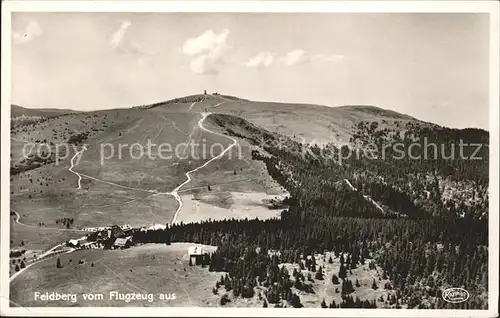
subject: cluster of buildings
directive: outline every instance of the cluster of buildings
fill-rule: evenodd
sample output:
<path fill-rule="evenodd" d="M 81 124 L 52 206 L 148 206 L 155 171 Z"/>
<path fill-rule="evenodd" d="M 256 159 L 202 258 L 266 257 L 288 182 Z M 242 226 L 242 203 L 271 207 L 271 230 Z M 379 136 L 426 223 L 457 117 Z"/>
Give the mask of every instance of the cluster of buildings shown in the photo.
<path fill-rule="evenodd" d="M 166 227 L 160 224 L 155 224 L 149 228 L 143 227 L 139 229 L 134 229 L 129 225 L 119 226 L 115 225 L 107 227 L 96 228 L 96 230 L 90 234 L 77 239 L 71 239 L 66 242 L 66 246 L 77 249 L 122 249 L 127 248 L 133 245 L 133 241 L 132 238 L 134 230 L 140 230 L 161 229 Z M 189 262 L 191 266 L 200 265 L 206 262 L 206 258 L 209 254 L 202 246 L 195 245 L 189 246 L 188 251 Z M 258 251 L 260 253 L 260 247 Z"/>
<path fill-rule="evenodd" d="M 90 234 L 79 239 L 73 239 L 66 242 L 66 246 L 79 249 L 100 248 L 107 248 L 111 249 L 126 248 L 132 246 L 132 239 L 133 229 L 129 224 L 120 226 L 115 225 L 108 227 L 94 228 L 97 229 Z"/>
<path fill-rule="evenodd" d="M 81 229 L 84 231 L 91 232 L 103 231 L 111 228 L 111 226 L 107 226 L 105 227 L 93 227 L 85 228 Z M 130 230 L 133 228 L 128 224 L 124 224 L 126 225 L 120 225 L 119 227 L 123 230 Z"/>
<path fill-rule="evenodd" d="M 102 245 L 98 242 L 92 241 L 88 241 L 86 236 L 85 238 L 81 239 L 71 239 L 65 244 L 69 247 L 80 249 L 89 249 L 102 248 Z"/>

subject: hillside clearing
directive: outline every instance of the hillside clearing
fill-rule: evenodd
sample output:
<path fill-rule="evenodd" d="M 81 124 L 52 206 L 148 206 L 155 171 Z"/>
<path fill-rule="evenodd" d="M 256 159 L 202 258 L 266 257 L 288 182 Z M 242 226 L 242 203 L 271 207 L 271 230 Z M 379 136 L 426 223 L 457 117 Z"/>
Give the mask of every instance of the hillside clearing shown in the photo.
<path fill-rule="evenodd" d="M 56 259 L 50 259 L 35 265 L 11 283 L 10 290 L 10 297 L 15 302 L 25 307 L 65 306 L 155 306 L 159 307 L 170 306 L 205 306 L 209 303 L 215 303 L 216 297 L 211 291 L 221 273 L 209 272 L 207 268 L 196 266 L 189 266 L 187 255 L 188 247 L 194 245 L 186 243 L 175 243 L 168 246 L 164 244 L 149 244 L 123 250 L 83 250 L 60 256 L 63 269 L 56 268 Z M 65 301 L 35 301 L 33 291 L 45 292 L 74 293 L 79 295 L 76 303 Z M 126 302 L 119 300 L 111 300 L 107 297 L 112 290 L 121 293 L 151 293 L 155 295 L 155 301 L 151 303 L 145 300 Z M 85 301 L 81 295 L 85 293 L 104 293 L 104 300 Z M 166 300 L 160 300 L 157 295 L 161 293 L 166 294 L 176 294 L 176 299 Z M 204 246 L 205 251 L 213 250 L 213 247 Z M 84 264 L 78 264 L 79 260 L 83 260 Z"/>
<path fill-rule="evenodd" d="M 204 190 L 193 195 L 181 195 L 184 205 L 177 219 L 177 223 L 189 223 L 201 221 L 232 219 L 252 219 L 257 218 L 262 220 L 265 219 L 279 217 L 282 209 L 271 209 L 261 200 L 271 198 L 265 193 L 224 192 L 212 193 Z"/>

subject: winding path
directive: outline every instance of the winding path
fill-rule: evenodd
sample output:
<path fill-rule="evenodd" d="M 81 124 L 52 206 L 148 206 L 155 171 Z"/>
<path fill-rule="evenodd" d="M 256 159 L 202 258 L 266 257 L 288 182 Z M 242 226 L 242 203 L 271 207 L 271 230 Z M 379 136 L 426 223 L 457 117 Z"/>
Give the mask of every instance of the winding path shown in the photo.
<path fill-rule="evenodd" d="M 183 206 L 183 201 L 178 193 L 180 189 L 191 181 L 191 174 L 203 168 L 212 162 L 219 159 L 223 156 L 233 147 L 237 144 L 237 140 L 235 138 L 219 133 L 210 130 L 203 126 L 203 123 L 208 116 L 213 113 L 209 112 L 201 112 L 202 117 L 194 128 L 200 128 L 201 129 L 209 133 L 224 137 L 232 140 L 232 144 L 225 149 L 218 155 L 212 158 L 200 166 L 185 173 L 186 177 L 185 181 L 170 192 L 158 192 L 157 190 L 153 190 L 129 187 L 103 180 L 80 173 L 73 170 L 76 165 L 74 161 L 77 156 L 82 155 L 87 148 L 85 146 L 71 158 L 71 166 L 68 170 L 78 176 L 78 189 L 81 189 L 81 181 L 83 177 L 115 186 L 127 189 L 136 190 L 152 193 L 155 195 L 172 195 L 178 203 L 178 207 L 170 224 L 174 224 Z M 227 101 L 223 101 L 209 108 L 214 108 L 226 102 Z M 195 130 L 195 129 L 193 130 L 189 136 L 189 143 Z M 190 105 L 189 112 L 197 102 L 195 102 Z"/>
<path fill-rule="evenodd" d="M 203 168 L 212 162 L 219 159 L 223 156 L 233 147 L 237 144 L 237 140 L 235 138 L 218 133 L 210 130 L 203 126 L 204 120 L 212 113 L 208 112 L 202 112 L 202 117 L 198 122 L 198 127 L 203 130 L 210 133 L 230 139 L 234 142 L 225 149 L 218 155 L 212 158 L 200 166 L 185 173 L 187 179 L 183 183 L 176 187 L 173 191 L 165 193 L 157 193 L 160 194 L 168 194 L 174 196 L 177 201 L 178 201 L 179 205 L 176 211 L 172 220 L 171 224 L 174 224 L 176 221 L 179 213 L 182 209 L 183 205 L 183 201 L 178 193 L 180 189 L 191 181 L 191 174 Z"/>
<path fill-rule="evenodd" d="M 74 171 L 73 168 L 79 163 L 75 164 L 74 165 L 74 160 L 77 156 L 81 154 L 82 155 L 83 151 L 87 150 L 86 146 L 83 146 L 82 150 L 76 153 L 75 154 L 71 159 L 71 166 L 68 170 L 78 176 L 78 190 L 81 189 L 81 180 L 84 178 L 82 177 L 86 178 L 99 182 L 126 189 L 133 190 L 141 191 L 145 192 L 154 193 L 158 192 L 155 190 L 150 190 L 139 188 L 130 187 L 111 182 L 99 179 L 85 174 Z"/>
<path fill-rule="evenodd" d="M 197 122 L 197 127 L 207 132 L 232 140 L 232 144 L 225 149 L 218 155 L 212 158 L 200 166 L 185 173 L 186 177 L 185 181 L 170 192 L 160 193 L 156 190 L 150 190 L 128 187 L 99 179 L 76 172 L 72 169 L 78 164 L 78 161 L 75 165 L 75 158 L 80 155 L 87 149 L 84 145 L 81 150 L 76 153 L 70 160 L 71 164 L 70 168 L 68 170 L 78 176 L 78 189 L 81 189 L 81 181 L 83 177 L 97 181 L 124 188 L 154 193 L 153 195 L 165 194 L 174 196 L 179 204 L 172 220 L 171 224 L 175 223 L 179 213 L 182 209 L 183 205 L 183 201 L 178 193 L 180 189 L 191 181 L 191 174 L 205 167 L 212 162 L 221 158 L 232 148 L 237 144 L 237 140 L 235 138 L 216 132 L 210 130 L 203 126 L 203 123 L 207 117 L 212 113 L 209 112 L 201 112 L 202 118 Z M 63 245 L 63 242 L 51 248 L 39 256 L 39 260 L 35 261 L 29 265 L 14 274 L 9 278 L 9 282 L 11 282 L 24 271 L 35 264 L 44 260 L 42 258 L 54 253 L 54 250 Z M 36 227 L 19 222 L 20 214 L 16 211 L 12 210 L 16 215 L 16 223 L 31 227 Z M 58 229 L 56 230 L 77 231 L 81 230 L 63 229 Z M 75 249 L 71 249 L 65 253 L 69 253 L 75 251 Z M 216 107 L 225 102 L 219 103 L 210 108 Z M 190 110 L 196 104 L 194 103 L 190 106 Z"/>
<path fill-rule="evenodd" d="M 36 264 L 45 260 L 44 257 L 48 256 L 54 253 L 54 250 L 62 246 L 62 243 L 53 247 L 42 254 L 38 257 L 36 261 L 33 261 L 33 262 L 12 275 L 9 279 L 9 283 L 10 283 L 18 276 L 23 272 L 32 266 Z M 66 252 L 60 254 L 68 254 L 74 251 L 75 251 L 75 249 L 71 249 Z"/>
<path fill-rule="evenodd" d="M 32 228 L 50 230 L 60 231 L 79 232 L 84 232 L 84 230 L 77 229 L 73 229 L 57 228 L 47 227 L 31 225 L 20 222 L 20 218 L 21 218 L 20 214 L 15 210 L 11 208 L 10 210 L 15 213 L 16 217 L 14 221 L 18 224 L 23 226 Z"/>
<path fill-rule="evenodd" d="M 82 177 L 79 173 L 72 170 L 75 165 L 74 163 L 74 159 L 79 155 L 81 156 L 85 150 L 87 150 L 86 146 L 84 145 L 80 151 L 76 152 L 74 156 L 71 158 L 70 163 L 71 161 L 71 166 L 68 170 L 78 176 L 78 189 L 81 189 L 81 183 Z"/>

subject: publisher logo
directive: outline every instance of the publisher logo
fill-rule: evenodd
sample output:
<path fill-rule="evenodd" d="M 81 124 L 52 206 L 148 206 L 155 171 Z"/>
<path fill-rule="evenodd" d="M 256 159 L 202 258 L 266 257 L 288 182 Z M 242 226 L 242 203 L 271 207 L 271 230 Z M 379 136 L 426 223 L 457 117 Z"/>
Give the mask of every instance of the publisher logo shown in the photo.
<path fill-rule="evenodd" d="M 469 297 L 469 292 L 466 290 L 462 288 L 448 288 L 443 291 L 442 296 L 443 300 L 450 303 L 461 303 L 466 301 Z"/>

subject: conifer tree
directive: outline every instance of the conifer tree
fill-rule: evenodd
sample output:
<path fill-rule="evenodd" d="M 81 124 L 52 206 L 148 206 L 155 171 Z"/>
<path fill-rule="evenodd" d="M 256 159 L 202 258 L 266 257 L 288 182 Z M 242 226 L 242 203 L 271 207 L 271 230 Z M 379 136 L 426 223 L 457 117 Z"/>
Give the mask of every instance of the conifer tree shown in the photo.
<path fill-rule="evenodd" d="M 341 283 L 339 281 L 339 277 L 338 279 L 337 275 L 333 274 L 332 277 L 332 279 L 331 280 L 334 285 L 337 284 Z"/>
<path fill-rule="evenodd" d="M 347 271 L 344 265 L 341 265 L 339 270 L 338 277 L 342 279 L 345 279 L 347 276 Z"/>
<path fill-rule="evenodd" d="M 316 271 L 315 279 L 319 280 L 323 280 L 324 278 L 323 270 L 321 266 L 319 266 L 319 268 L 317 272 Z"/>
<path fill-rule="evenodd" d="M 324 298 L 323 299 L 321 303 L 321 307 L 324 308 L 328 308 L 328 307 Z"/>

